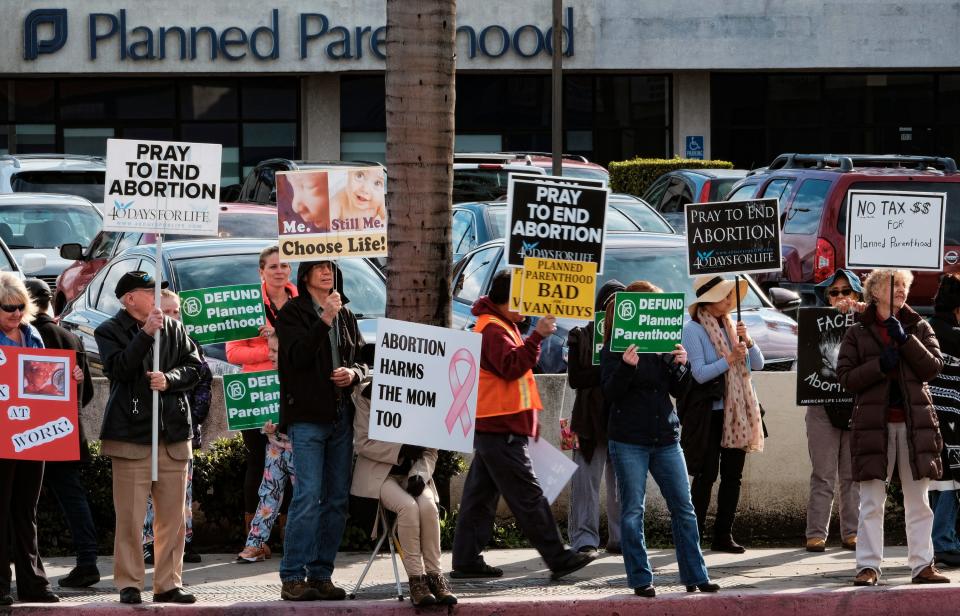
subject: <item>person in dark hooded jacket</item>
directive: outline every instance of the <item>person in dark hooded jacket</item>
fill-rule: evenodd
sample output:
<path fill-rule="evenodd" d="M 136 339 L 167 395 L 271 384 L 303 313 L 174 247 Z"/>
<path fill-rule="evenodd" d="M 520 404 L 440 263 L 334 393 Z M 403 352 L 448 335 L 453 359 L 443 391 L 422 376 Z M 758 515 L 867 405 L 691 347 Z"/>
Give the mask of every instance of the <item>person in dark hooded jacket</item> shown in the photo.
<path fill-rule="evenodd" d="M 602 332 L 594 332 L 593 323 L 572 329 L 568 337 L 568 382 L 576 394 L 572 412 L 571 429 L 577 436 L 578 447 L 572 455 L 578 467 L 571 480 L 570 504 L 568 518 L 568 533 L 572 549 L 580 551 L 596 551 L 599 545 L 600 489 L 601 479 L 605 477 L 606 487 L 606 509 L 608 524 L 607 552 L 620 552 L 620 507 L 616 496 L 617 492 L 615 474 L 609 459 L 607 444 L 607 432 L 608 414 L 602 390 L 600 365 L 593 365 L 594 350 L 602 343 Z M 625 289 L 625 285 L 616 280 L 609 280 L 599 290 L 595 308 L 597 312 L 604 311 L 617 292 Z"/>
<path fill-rule="evenodd" d="M 281 598 L 288 600 L 337 600 L 345 598 L 346 592 L 332 583 L 335 558 L 346 524 L 353 457 L 353 420 L 352 389 L 367 373 L 358 359 L 363 340 L 355 317 L 346 305 L 350 300 L 342 293 L 342 273 L 331 260 L 301 263 L 297 276 L 298 296 L 285 303 L 277 318 L 276 331 L 279 341 L 278 368 L 280 384 L 280 429 L 289 436 L 293 452 L 293 461 L 298 474 L 288 515 L 280 575 L 282 582 Z"/>

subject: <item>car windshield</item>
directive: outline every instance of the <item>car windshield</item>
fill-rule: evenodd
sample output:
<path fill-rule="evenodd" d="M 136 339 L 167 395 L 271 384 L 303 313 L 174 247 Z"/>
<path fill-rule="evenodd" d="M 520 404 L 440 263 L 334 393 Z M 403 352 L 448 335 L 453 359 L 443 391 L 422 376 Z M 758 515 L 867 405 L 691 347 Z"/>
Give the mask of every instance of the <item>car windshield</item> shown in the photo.
<path fill-rule="evenodd" d="M 660 229 L 649 229 L 645 226 L 638 228 L 638 224 L 629 217 L 617 209 L 609 208 L 607 212 L 607 232 L 636 232 L 641 230 L 664 233 L 673 233 L 672 229 L 663 226 L 663 221 L 658 221 Z M 507 217 L 507 206 L 488 206 L 487 211 L 491 221 L 491 229 L 492 235 L 490 239 L 497 239 L 505 236 L 506 231 Z"/>
<path fill-rule="evenodd" d="M 631 219 L 641 231 L 656 233 L 664 233 L 671 234 L 675 233 L 674 229 L 664 220 L 653 211 L 649 206 L 644 203 L 632 201 L 615 201 L 610 204 Z M 608 230 L 613 230 L 608 226 Z"/>
<path fill-rule="evenodd" d="M 230 213 L 222 212 L 219 217 L 218 226 L 218 236 L 228 238 L 245 238 L 268 239 L 277 237 L 277 219 L 275 215 Z M 165 241 L 192 239 L 200 239 L 201 236 L 182 234 L 163 235 Z"/>
<path fill-rule="evenodd" d="M 453 202 L 457 203 L 473 201 L 484 201 L 495 200 L 506 195 L 510 172 L 501 168 L 486 169 L 482 168 L 475 169 L 455 169 L 453 181 Z"/>
<path fill-rule="evenodd" d="M 10 249 L 54 249 L 66 243 L 79 243 L 86 248 L 101 228 L 101 217 L 95 213 L 95 209 L 87 205 L 71 204 L 7 204 L 0 207 L 0 236 Z"/>
<path fill-rule="evenodd" d="M 13 192 L 28 192 L 73 195 L 82 197 L 94 203 L 104 202 L 105 171 L 60 171 L 48 170 L 46 171 L 26 171 L 14 175 L 11 180 L 11 185 Z"/>
<path fill-rule="evenodd" d="M 609 182 L 609 175 L 606 171 L 599 169 L 587 167 L 574 167 L 564 166 L 562 169 L 562 176 L 567 177 L 598 180 Z"/>
<path fill-rule="evenodd" d="M 695 299 L 692 283 L 693 279 L 688 276 L 686 251 L 684 247 L 666 250 L 637 247 L 639 248 L 608 249 L 605 254 L 604 273 L 598 277 L 597 289 L 608 280 L 615 279 L 627 284 L 636 280 L 646 280 L 653 283 L 667 292 L 684 292 L 687 305 Z M 742 309 L 760 308 L 765 304 L 751 287 L 741 303 Z"/>

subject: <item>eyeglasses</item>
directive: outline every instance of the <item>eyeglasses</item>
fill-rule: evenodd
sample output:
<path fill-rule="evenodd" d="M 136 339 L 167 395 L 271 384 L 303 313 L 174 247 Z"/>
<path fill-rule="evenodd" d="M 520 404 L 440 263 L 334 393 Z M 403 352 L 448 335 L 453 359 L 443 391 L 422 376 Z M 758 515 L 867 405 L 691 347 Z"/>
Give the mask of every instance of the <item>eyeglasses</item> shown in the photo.
<path fill-rule="evenodd" d="M 853 292 L 852 288 L 848 288 L 838 289 L 834 289 L 829 291 L 829 297 L 837 297 L 841 295 L 845 297 L 851 295 Z"/>
<path fill-rule="evenodd" d="M 26 304 L 15 304 L 11 305 L 5 304 L 0 304 L 0 309 L 7 313 L 13 313 L 19 311 L 24 312 L 26 308 Z"/>

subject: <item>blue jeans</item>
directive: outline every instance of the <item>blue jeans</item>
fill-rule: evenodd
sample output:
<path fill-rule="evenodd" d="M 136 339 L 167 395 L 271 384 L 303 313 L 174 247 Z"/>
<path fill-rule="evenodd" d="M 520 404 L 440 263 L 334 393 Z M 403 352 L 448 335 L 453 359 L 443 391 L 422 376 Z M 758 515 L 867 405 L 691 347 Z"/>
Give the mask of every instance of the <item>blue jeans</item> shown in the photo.
<path fill-rule="evenodd" d="M 958 493 L 954 490 L 947 491 L 929 491 L 929 497 L 934 515 L 932 534 L 933 546 L 936 553 L 955 551 L 960 551 L 960 544 L 956 532 L 956 526 L 958 510 Z"/>
<path fill-rule="evenodd" d="M 81 566 L 95 566 L 97 562 L 98 540 L 86 489 L 83 484 L 81 476 L 81 464 L 77 462 L 55 462 L 46 464 L 42 483 L 54 494 L 62 509 L 70 529 L 74 545 L 77 552 L 76 565 Z"/>
<path fill-rule="evenodd" d="M 648 471 L 656 482 L 665 500 L 671 516 L 672 532 L 679 568 L 679 576 L 684 585 L 702 584 L 710 580 L 700 548 L 697 521 L 691 499 L 687 472 L 682 450 L 679 443 L 662 446 L 642 446 L 610 440 L 608 447 L 617 477 L 621 504 L 621 544 L 629 587 L 636 588 L 652 584 L 653 577 L 646 550 L 644 532 L 645 491 Z"/>
<path fill-rule="evenodd" d="M 344 404 L 345 411 L 336 423 L 322 424 L 299 422 L 290 425 L 287 432 L 293 451 L 293 463 L 297 473 L 297 480 L 293 486 L 293 496 L 288 512 L 280 574 L 282 581 L 302 581 L 305 577 L 312 580 L 330 580 L 334 569 L 334 562 L 346 525 L 353 458 L 353 404 Z"/>

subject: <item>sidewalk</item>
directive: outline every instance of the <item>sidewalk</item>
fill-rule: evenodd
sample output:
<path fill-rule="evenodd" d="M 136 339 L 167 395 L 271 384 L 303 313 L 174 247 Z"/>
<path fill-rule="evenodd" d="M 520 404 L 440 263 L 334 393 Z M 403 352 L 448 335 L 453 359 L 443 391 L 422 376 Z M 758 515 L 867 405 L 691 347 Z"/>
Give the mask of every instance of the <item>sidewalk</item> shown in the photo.
<path fill-rule="evenodd" d="M 960 605 L 960 572 L 945 572 L 955 584 L 932 586 L 911 585 L 904 547 L 889 548 L 881 587 L 874 589 L 855 589 L 851 584 L 854 573 L 854 553 L 833 548 L 822 554 L 810 554 L 801 549 L 754 549 L 742 555 L 705 553 L 712 578 L 724 588 L 718 595 L 686 594 L 681 586 L 673 551 L 651 551 L 658 597 L 652 600 L 635 597 L 627 586 L 622 557 L 605 554 L 589 566 L 557 583 L 551 583 L 544 563 L 534 550 L 490 550 L 484 555 L 489 563 L 504 568 L 504 578 L 489 580 L 451 581 L 461 601 L 452 611 L 462 615 L 557 616 L 558 609 L 569 615 L 621 613 L 653 608 L 656 612 L 705 616 L 709 614 L 789 614 L 812 613 L 848 616 L 852 613 L 927 614 L 941 611 L 945 605 Z M 414 615 L 409 599 L 398 603 L 389 554 L 381 555 L 373 565 L 357 600 L 331 603 L 296 603 L 279 601 L 278 559 L 243 565 L 233 564 L 233 555 L 205 555 L 203 563 L 184 565 L 185 586 L 199 598 L 194 606 L 153 606 L 150 593 L 145 591 L 143 608 L 164 610 L 164 614 L 248 614 L 252 615 L 325 613 L 358 616 L 364 614 Z M 47 573 L 64 602 L 52 605 L 15 605 L 15 614 L 73 613 L 78 615 L 125 614 L 132 608 L 119 604 L 110 576 L 112 560 L 106 557 L 99 562 L 103 580 L 93 588 L 83 592 L 56 588 L 56 580 L 73 566 L 72 558 L 45 559 Z M 369 555 L 343 552 L 338 558 L 335 582 L 351 591 Z M 449 571 L 449 553 L 444 553 L 443 566 Z M 421 611 L 440 612 L 446 608 L 429 608 Z M 147 590 L 153 580 L 148 569 Z"/>

